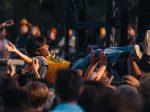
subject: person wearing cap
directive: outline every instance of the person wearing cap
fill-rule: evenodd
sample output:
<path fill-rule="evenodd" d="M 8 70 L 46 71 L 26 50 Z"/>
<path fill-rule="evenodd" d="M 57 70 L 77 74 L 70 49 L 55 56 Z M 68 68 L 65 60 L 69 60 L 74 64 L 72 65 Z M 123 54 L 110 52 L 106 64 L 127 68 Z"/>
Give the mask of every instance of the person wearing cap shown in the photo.
<path fill-rule="evenodd" d="M 20 23 L 20 33 L 17 39 L 17 47 L 20 48 L 25 48 L 28 40 L 29 38 L 29 34 L 30 26 L 31 26 L 29 22 L 25 19 L 22 19 Z"/>

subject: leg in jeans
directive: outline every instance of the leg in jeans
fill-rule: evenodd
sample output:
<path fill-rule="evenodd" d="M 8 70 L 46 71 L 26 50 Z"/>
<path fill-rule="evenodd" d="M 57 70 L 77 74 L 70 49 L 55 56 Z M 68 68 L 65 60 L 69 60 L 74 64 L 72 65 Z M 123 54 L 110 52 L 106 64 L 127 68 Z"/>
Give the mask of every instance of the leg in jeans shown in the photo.
<path fill-rule="evenodd" d="M 124 47 L 113 47 L 107 48 L 103 50 L 101 49 L 95 50 L 96 55 L 98 56 L 99 53 L 103 51 L 105 53 L 108 58 L 108 63 L 111 64 L 115 63 L 115 61 L 119 58 L 121 54 L 125 53 L 129 53 L 133 50 L 133 46 L 128 46 Z M 90 55 L 88 54 L 85 58 L 81 59 L 80 59 L 76 62 L 73 64 L 72 69 L 79 69 L 83 70 L 84 73 L 87 68 L 90 62 Z"/>

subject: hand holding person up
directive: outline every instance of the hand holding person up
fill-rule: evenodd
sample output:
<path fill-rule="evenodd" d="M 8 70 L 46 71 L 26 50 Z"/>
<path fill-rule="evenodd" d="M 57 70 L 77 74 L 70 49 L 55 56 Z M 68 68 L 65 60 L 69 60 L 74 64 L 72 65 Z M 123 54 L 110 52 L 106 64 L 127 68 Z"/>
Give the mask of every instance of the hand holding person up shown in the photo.
<path fill-rule="evenodd" d="M 99 57 L 96 57 L 96 55 L 94 51 L 91 51 L 90 56 L 90 63 L 84 75 L 84 79 L 86 80 L 91 78 L 91 76 L 95 69 L 97 64 L 99 63 Z"/>
<path fill-rule="evenodd" d="M 17 72 L 15 71 L 15 67 L 12 63 L 11 60 L 8 60 L 7 64 L 9 73 L 12 78 L 15 74 Z"/>
<path fill-rule="evenodd" d="M 124 76 L 125 80 L 125 84 L 126 83 L 134 87 L 139 88 L 140 83 L 139 80 L 138 80 L 134 77 L 131 75 L 127 75 L 129 76 Z"/>
<path fill-rule="evenodd" d="M 102 52 L 99 54 L 99 59 L 101 67 L 102 65 L 107 66 L 107 59 L 106 55 Z"/>
<path fill-rule="evenodd" d="M 38 72 L 39 66 L 38 60 L 36 59 L 35 58 L 32 62 L 33 71 L 35 75 L 35 76 L 37 79 L 41 77 L 40 76 Z"/>
<path fill-rule="evenodd" d="M 93 66 L 98 64 L 99 62 L 99 57 L 96 57 L 96 55 L 94 51 L 91 51 L 90 56 L 90 65 L 92 65 Z"/>

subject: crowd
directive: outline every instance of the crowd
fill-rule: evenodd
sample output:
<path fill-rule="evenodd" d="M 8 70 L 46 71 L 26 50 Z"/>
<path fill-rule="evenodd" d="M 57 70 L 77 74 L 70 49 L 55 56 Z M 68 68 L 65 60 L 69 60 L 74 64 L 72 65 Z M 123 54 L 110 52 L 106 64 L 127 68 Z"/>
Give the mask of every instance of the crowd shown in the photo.
<path fill-rule="evenodd" d="M 141 41 L 137 34 L 134 25 L 130 24 L 128 26 L 128 35 L 129 45 L 124 47 L 113 47 L 105 48 L 105 36 L 106 36 L 104 28 L 100 29 L 103 35 L 100 35 L 100 49 L 95 50 L 91 50 L 89 54 L 84 58 L 76 60 L 75 62 L 71 62 L 57 56 L 50 52 L 51 48 L 55 48 L 57 45 L 63 47 L 64 45 L 64 38 L 59 43 L 56 37 L 57 33 L 56 28 L 51 28 L 48 34 L 50 38 L 46 38 L 41 35 L 40 30 L 38 26 L 29 24 L 26 20 L 22 20 L 20 30 L 21 33 L 17 39 L 17 44 L 15 45 L 6 39 L 6 31 L 1 32 L 0 37 L 0 42 L 4 43 L 0 45 L 0 49 L 2 49 L 9 54 L 9 53 L 13 53 L 17 55 L 26 62 L 23 68 L 17 71 L 14 70 L 14 66 L 10 59 L 7 64 L 8 71 L 7 74 L 1 77 L 0 82 L 0 112 L 149 112 L 150 110 L 150 32 L 149 30 L 146 32 L 144 41 Z M 73 32 L 69 29 L 70 41 L 69 45 L 71 54 L 75 52 L 74 45 L 75 47 L 75 36 L 73 36 Z M 19 48 L 26 48 L 27 54 L 20 52 Z"/>

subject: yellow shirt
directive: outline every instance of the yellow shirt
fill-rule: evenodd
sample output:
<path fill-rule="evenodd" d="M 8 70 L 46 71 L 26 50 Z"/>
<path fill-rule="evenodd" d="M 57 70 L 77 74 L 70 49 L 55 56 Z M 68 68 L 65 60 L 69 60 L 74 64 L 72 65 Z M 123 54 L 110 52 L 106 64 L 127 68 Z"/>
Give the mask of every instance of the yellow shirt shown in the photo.
<path fill-rule="evenodd" d="M 46 80 L 47 79 L 49 83 L 54 83 L 56 76 L 57 71 L 60 69 L 68 69 L 69 68 L 71 63 L 65 60 L 54 55 L 55 56 L 47 56 L 46 58 L 48 65 L 48 72 L 46 76 Z"/>

